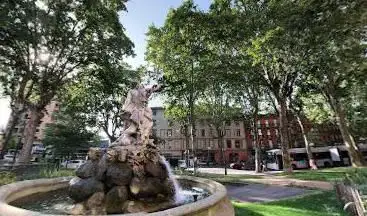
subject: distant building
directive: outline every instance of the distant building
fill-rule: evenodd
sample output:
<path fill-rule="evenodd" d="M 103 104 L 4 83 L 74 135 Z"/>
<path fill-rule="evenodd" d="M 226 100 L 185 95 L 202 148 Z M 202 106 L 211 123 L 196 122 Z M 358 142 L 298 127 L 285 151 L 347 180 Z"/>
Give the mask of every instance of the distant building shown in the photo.
<path fill-rule="evenodd" d="M 164 116 L 164 108 L 160 107 L 152 107 L 153 117 L 153 133 L 166 141 L 160 146 L 161 153 L 166 157 L 171 158 L 185 159 L 185 155 L 188 151 L 192 152 L 193 148 L 191 141 L 187 149 L 186 144 L 186 139 L 183 133 L 182 133 L 180 125 L 174 123 L 170 123 Z M 212 162 L 221 163 L 221 150 L 218 144 L 218 139 L 216 139 L 216 132 L 210 128 L 206 120 L 202 119 L 197 122 L 196 126 L 196 140 L 197 146 L 195 148 L 197 156 L 200 162 Z M 245 132 L 239 121 L 234 121 L 225 123 L 225 134 L 223 142 L 224 152 L 226 158 L 228 162 L 234 162 L 242 160 L 247 160 L 247 152 Z"/>
<path fill-rule="evenodd" d="M 160 107 L 152 107 L 153 117 L 153 132 L 159 137 L 166 141 L 159 146 L 162 154 L 167 158 L 185 159 L 185 155 L 188 151 L 192 152 L 192 143 L 190 142 L 188 148 L 186 146 L 186 139 L 180 127 L 177 123 L 169 122 L 164 115 L 164 108 Z M 249 121 L 229 121 L 225 123 L 224 152 L 227 162 L 246 161 L 253 157 L 254 151 L 254 133 Z M 221 165 L 221 150 L 218 141 L 216 131 L 208 126 L 208 122 L 204 119 L 199 119 L 196 123 L 196 154 L 200 162 L 215 162 Z M 279 119 L 277 115 L 272 114 L 260 115 L 256 123 L 258 137 L 262 150 L 267 150 L 281 147 L 280 131 L 279 126 Z M 338 144 L 343 142 L 341 135 L 336 125 L 332 124 L 312 125 L 308 122 L 304 122 L 304 126 L 311 144 L 315 146 L 322 146 Z M 291 148 L 304 147 L 304 142 L 298 124 L 293 118 L 288 119 L 290 123 L 289 132 L 290 134 Z"/>
<path fill-rule="evenodd" d="M 34 144 L 41 144 L 41 141 L 44 137 L 44 131 L 47 125 L 54 122 L 53 114 L 59 110 L 59 102 L 55 101 L 51 101 L 51 103 L 50 104 L 46 106 L 43 118 L 39 121 L 37 126 L 36 128 L 36 132 L 34 138 Z M 24 132 L 24 128 L 26 125 L 27 120 L 29 119 L 28 114 L 30 113 L 23 113 L 19 120 L 17 125 L 14 127 L 12 136 L 22 137 L 22 132 Z"/>

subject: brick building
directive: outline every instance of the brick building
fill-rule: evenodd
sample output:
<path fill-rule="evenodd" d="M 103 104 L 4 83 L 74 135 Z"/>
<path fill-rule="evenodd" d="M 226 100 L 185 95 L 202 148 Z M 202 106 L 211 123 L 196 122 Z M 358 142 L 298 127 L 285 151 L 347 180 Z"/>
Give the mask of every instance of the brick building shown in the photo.
<path fill-rule="evenodd" d="M 256 123 L 257 129 L 257 133 L 259 138 L 260 146 L 265 150 L 276 148 L 281 148 L 280 129 L 279 120 L 277 115 L 273 114 L 266 115 L 260 115 Z M 319 125 L 313 125 L 309 122 L 305 121 L 303 123 L 305 130 L 308 136 L 309 142 L 314 146 L 324 146 L 333 145 L 337 143 L 343 143 L 342 137 L 337 125 L 330 123 L 326 123 Z M 298 122 L 294 118 L 290 117 L 289 120 L 289 130 L 290 134 L 291 148 L 300 148 L 304 147 L 304 142 Z M 251 126 L 249 122 L 245 122 L 246 139 L 249 144 L 248 148 L 253 150 L 254 142 L 254 133 Z"/>

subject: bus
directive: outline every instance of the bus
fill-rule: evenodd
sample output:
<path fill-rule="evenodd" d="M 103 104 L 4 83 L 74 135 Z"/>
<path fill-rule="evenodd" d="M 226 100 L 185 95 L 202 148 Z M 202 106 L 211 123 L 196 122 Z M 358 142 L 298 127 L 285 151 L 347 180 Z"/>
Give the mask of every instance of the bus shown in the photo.
<path fill-rule="evenodd" d="M 350 159 L 347 150 L 346 146 L 326 146 L 324 147 L 312 147 L 311 150 L 312 150 L 316 165 L 319 167 L 348 166 L 351 165 Z M 291 161 L 291 165 L 293 169 L 302 169 L 309 168 L 308 158 L 307 153 L 305 148 L 293 148 L 289 150 Z M 267 169 L 274 170 L 282 170 L 283 168 L 282 153 L 281 149 L 273 149 L 266 152 L 266 165 Z M 367 144 L 359 144 L 360 149 L 364 156 L 367 160 Z"/>

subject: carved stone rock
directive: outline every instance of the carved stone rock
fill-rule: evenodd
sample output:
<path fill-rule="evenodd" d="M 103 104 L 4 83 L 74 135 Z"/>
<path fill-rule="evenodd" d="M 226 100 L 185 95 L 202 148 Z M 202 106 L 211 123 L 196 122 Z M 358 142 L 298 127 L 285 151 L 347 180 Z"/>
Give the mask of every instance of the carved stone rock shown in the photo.
<path fill-rule="evenodd" d="M 157 177 L 163 180 L 164 178 L 165 180 L 168 176 L 168 173 L 164 166 L 160 163 L 149 162 L 145 164 L 145 172 L 149 174 L 153 177 Z"/>
<path fill-rule="evenodd" d="M 150 177 L 143 178 L 141 179 L 136 177 L 131 181 L 130 186 L 130 191 L 134 197 L 139 198 L 153 197 L 163 193 L 165 191 L 163 182 L 158 178 Z"/>
<path fill-rule="evenodd" d="M 89 148 L 88 155 L 88 159 L 92 160 L 93 161 L 99 160 L 103 155 L 103 153 L 102 149 L 94 147 L 90 147 L 92 148 Z"/>
<path fill-rule="evenodd" d="M 157 202 L 147 202 L 139 200 L 134 200 L 136 201 L 129 201 L 127 207 L 127 213 L 135 213 L 144 212 L 148 213 L 158 211 L 162 209 L 166 209 L 172 206 L 173 206 L 174 203 L 168 201 L 156 203 Z"/>
<path fill-rule="evenodd" d="M 104 191 L 104 187 L 103 183 L 100 182 L 93 178 L 84 179 L 78 178 L 80 177 L 75 177 L 70 181 L 69 192 L 69 196 L 74 200 L 77 202 L 80 202 L 85 200 L 91 196 L 93 194 L 97 192 L 102 192 Z"/>
<path fill-rule="evenodd" d="M 111 214 L 116 213 L 123 213 L 127 206 L 128 192 L 126 186 L 115 186 L 107 193 L 106 198 L 106 209 L 107 213 Z"/>
<path fill-rule="evenodd" d="M 97 163 L 89 160 L 90 161 L 88 161 L 80 166 L 76 169 L 76 176 L 77 176 L 83 179 L 95 176 L 97 171 Z"/>
<path fill-rule="evenodd" d="M 86 202 L 86 204 L 85 204 L 88 211 L 87 214 L 90 215 L 104 215 L 106 214 L 105 203 L 105 196 L 104 192 L 95 192 Z"/>
<path fill-rule="evenodd" d="M 133 175 L 131 167 L 126 163 L 110 163 L 108 167 L 106 173 L 106 181 L 107 181 L 109 185 L 118 185 L 122 186 L 127 185 L 131 182 L 132 176 Z"/>

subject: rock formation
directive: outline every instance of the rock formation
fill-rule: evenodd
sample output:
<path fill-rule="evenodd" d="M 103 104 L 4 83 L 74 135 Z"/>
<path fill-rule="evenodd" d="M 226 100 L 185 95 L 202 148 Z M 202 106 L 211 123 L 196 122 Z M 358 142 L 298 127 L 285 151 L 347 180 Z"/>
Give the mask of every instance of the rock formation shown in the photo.
<path fill-rule="evenodd" d="M 73 214 L 92 215 L 125 213 L 158 211 L 160 208 L 166 208 L 174 203 L 173 199 L 175 192 L 174 186 L 157 148 L 150 137 L 152 132 L 152 110 L 146 105 L 151 94 L 160 90 L 160 86 L 155 85 L 151 88 L 145 88 L 140 85 L 134 89 L 130 90 L 123 106 L 123 111 L 124 125 L 120 137 L 105 150 L 98 148 L 90 148 L 88 155 L 88 161 L 76 170 L 76 177 L 70 181 L 69 192 L 70 197 L 75 201 L 75 205 L 71 212 Z"/>

